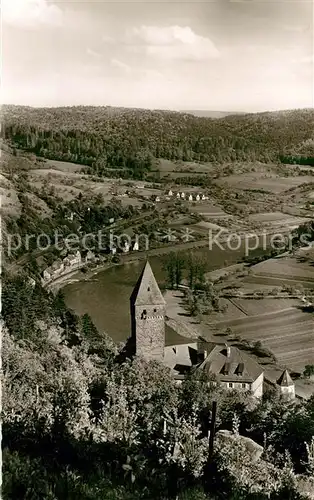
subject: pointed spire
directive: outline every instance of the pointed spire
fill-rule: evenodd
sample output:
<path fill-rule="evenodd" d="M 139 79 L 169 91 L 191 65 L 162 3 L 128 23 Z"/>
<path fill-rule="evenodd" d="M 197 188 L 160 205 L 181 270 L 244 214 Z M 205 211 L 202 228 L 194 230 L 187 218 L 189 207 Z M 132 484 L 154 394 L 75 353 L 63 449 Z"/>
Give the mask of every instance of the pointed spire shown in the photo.
<path fill-rule="evenodd" d="M 130 298 L 132 304 L 137 305 L 165 305 L 165 301 L 159 288 L 148 260 L 147 260 L 143 270 L 135 287 Z"/>
<path fill-rule="evenodd" d="M 294 385 L 294 383 L 287 369 L 285 369 L 277 381 L 277 383 L 278 385 L 288 387 Z"/>

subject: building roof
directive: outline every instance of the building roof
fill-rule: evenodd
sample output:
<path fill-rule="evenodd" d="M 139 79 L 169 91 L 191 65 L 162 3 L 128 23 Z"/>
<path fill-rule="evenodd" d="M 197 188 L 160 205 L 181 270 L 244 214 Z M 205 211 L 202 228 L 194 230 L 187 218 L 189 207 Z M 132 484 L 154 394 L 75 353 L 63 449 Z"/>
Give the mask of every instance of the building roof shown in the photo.
<path fill-rule="evenodd" d="M 259 364 L 252 358 L 237 348 L 233 346 L 220 345 L 207 343 L 205 348 L 207 351 L 207 356 L 198 368 L 202 369 L 209 373 L 215 374 L 222 381 L 232 381 L 247 382 L 249 383 L 255 381 L 263 372 L 263 370 Z"/>
<path fill-rule="evenodd" d="M 147 261 L 143 270 L 133 291 L 131 295 L 130 300 L 133 305 L 165 305 L 166 303 L 161 292 L 157 283 L 150 265 L 148 261 Z"/>
<path fill-rule="evenodd" d="M 197 342 L 193 343 L 190 338 L 190 343 L 181 344 L 166 346 L 164 352 L 164 364 L 177 373 L 181 373 L 186 371 L 198 363 L 198 358 Z"/>
<path fill-rule="evenodd" d="M 290 376 L 288 371 L 285 369 L 277 381 L 277 383 L 278 385 L 288 387 L 294 385 L 294 383 Z"/>

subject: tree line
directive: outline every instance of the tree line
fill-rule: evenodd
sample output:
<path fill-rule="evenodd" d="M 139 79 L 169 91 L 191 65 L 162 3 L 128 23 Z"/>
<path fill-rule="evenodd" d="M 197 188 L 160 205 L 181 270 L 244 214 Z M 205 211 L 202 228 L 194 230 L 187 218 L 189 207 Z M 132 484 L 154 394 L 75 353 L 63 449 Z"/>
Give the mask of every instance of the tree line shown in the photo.
<path fill-rule="evenodd" d="M 16 147 L 32 152 L 41 157 L 78 163 L 88 165 L 88 172 L 107 177 L 112 169 L 117 169 L 125 173 L 120 176 L 128 176 L 139 179 L 145 177 L 154 166 L 157 158 L 175 160 L 221 163 L 239 161 L 284 162 L 293 162 L 298 157 L 301 163 L 313 160 L 314 150 L 312 138 L 313 110 L 297 110 L 288 112 L 268 113 L 228 116 L 220 119 L 202 118 L 185 113 L 102 107 L 34 108 L 18 106 L 2 106 L 2 137 Z"/>

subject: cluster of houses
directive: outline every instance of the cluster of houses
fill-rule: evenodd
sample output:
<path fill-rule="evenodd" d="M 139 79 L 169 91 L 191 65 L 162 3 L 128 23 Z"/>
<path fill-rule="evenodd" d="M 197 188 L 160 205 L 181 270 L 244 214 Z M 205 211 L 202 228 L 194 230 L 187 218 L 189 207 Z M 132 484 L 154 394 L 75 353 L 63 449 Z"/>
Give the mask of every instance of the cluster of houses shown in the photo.
<path fill-rule="evenodd" d="M 73 270 L 81 268 L 83 265 L 96 260 L 96 256 L 93 252 L 89 250 L 83 259 L 81 253 L 78 249 L 75 253 L 70 253 L 64 259 L 59 258 L 49 267 L 44 270 L 42 274 L 42 279 L 43 283 L 47 283 Z"/>
<path fill-rule="evenodd" d="M 171 190 L 169 190 L 168 195 L 167 193 L 166 199 L 170 199 L 174 196 L 176 196 L 177 200 L 187 200 L 190 202 L 196 201 L 196 202 L 209 200 L 209 198 L 203 194 L 196 194 L 193 198 L 193 194 L 187 194 L 184 192 L 177 192 L 176 194 Z M 159 196 L 156 196 L 155 201 L 156 202 L 160 202 L 161 200 Z"/>
<path fill-rule="evenodd" d="M 99 259 L 92 250 L 88 250 L 84 258 L 81 253 L 78 249 L 75 253 L 71 253 L 62 259 L 60 258 L 53 262 L 53 264 L 45 269 L 42 274 L 42 283 L 46 284 L 53 280 L 54 280 L 63 275 L 73 271 L 73 270 L 82 268 L 86 264 L 98 261 Z M 121 246 L 111 245 L 110 252 L 112 256 L 116 255 L 119 248 L 122 253 L 127 253 L 132 250 L 133 251 L 139 251 L 139 242 L 136 240 L 132 245 L 126 240 L 121 248 Z"/>

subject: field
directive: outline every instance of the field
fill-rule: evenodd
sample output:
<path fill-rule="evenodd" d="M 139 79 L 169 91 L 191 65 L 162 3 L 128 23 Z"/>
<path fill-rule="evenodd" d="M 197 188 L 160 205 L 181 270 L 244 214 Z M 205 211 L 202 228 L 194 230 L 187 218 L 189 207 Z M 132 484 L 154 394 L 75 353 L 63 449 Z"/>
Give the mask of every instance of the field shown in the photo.
<path fill-rule="evenodd" d="M 313 177 L 308 176 L 288 177 L 280 177 L 270 174 L 266 175 L 261 172 L 255 172 L 253 173 L 248 173 L 237 175 L 233 175 L 215 180 L 215 183 L 220 186 L 224 186 L 225 185 L 234 189 L 247 190 L 260 190 L 271 193 L 278 194 L 307 182 L 313 182 Z"/>
<path fill-rule="evenodd" d="M 214 171 L 214 167 L 210 164 L 202 164 L 194 162 L 182 161 L 173 162 L 173 161 L 163 159 L 159 159 L 157 167 L 159 172 L 162 176 L 170 175 L 172 178 L 181 177 L 186 177 L 192 175 L 196 175 L 207 174 Z"/>
<path fill-rule="evenodd" d="M 278 278 L 282 280 L 296 280 L 302 283 L 303 281 L 308 282 L 312 282 L 314 287 L 314 266 L 309 262 L 301 262 L 302 258 L 284 257 L 279 259 L 270 259 L 253 266 L 252 271 L 252 276 L 263 277 L 271 277 Z"/>
<path fill-rule="evenodd" d="M 250 341 L 259 341 L 272 351 L 281 365 L 297 371 L 303 371 L 305 364 L 314 364 L 314 314 L 305 312 L 298 308 L 293 308 L 288 310 L 276 311 L 271 313 L 227 321 L 219 323 L 220 328 L 231 328 L 233 334 Z"/>
<path fill-rule="evenodd" d="M 278 312 L 295 307 L 298 307 L 300 304 L 300 300 L 292 298 L 270 298 L 256 299 L 236 298 L 232 299 L 233 304 L 242 310 L 248 316 L 264 315 L 265 311 L 269 314 L 269 313 Z"/>
<path fill-rule="evenodd" d="M 219 207 L 210 202 L 205 201 L 203 202 L 197 203 L 193 203 L 192 208 L 191 206 L 191 211 L 207 218 L 228 218 L 233 217 L 228 214 L 227 214 Z"/>
<path fill-rule="evenodd" d="M 55 160 L 51 160 L 47 159 L 48 160 L 43 160 L 44 162 L 44 166 L 52 169 L 67 173 L 71 173 L 80 172 L 83 168 L 87 168 L 86 167 L 85 165 L 81 165 L 69 162 L 64 162 Z"/>
<path fill-rule="evenodd" d="M 302 300 L 302 289 L 314 289 L 314 249 L 300 249 L 296 255 L 267 260 L 251 267 L 249 273 L 240 279 L 234 274 L 226 278 L 221 286 L 223 292 L 232 293 L 232 287 L 236 286 L 232 295 L 229 299 L 228 309 L 222 321 L 216 316 L 210 316 L 207 324 L 224 332 L 229 327 L 232 333 L 231 337 L 238 337 L 252 342 L 261 341 L 264 346 L 272 351 L 280 365 L 299 372 L 303 371 L 306 364 L 314 364 L 314 313 L 306 309 Z M 275 288 L 294 286 L 294 290 L 290 295 L 289 288 L 284 288 L 285 292 L 279 289 L 278 297 L 273 297 L 267 294 Z M 244 295 L 262 292 L 265 297 L 257 298 L 248 298 Z M 235 307 L 239 310 L 241 315 L 235 312 Z"/>

